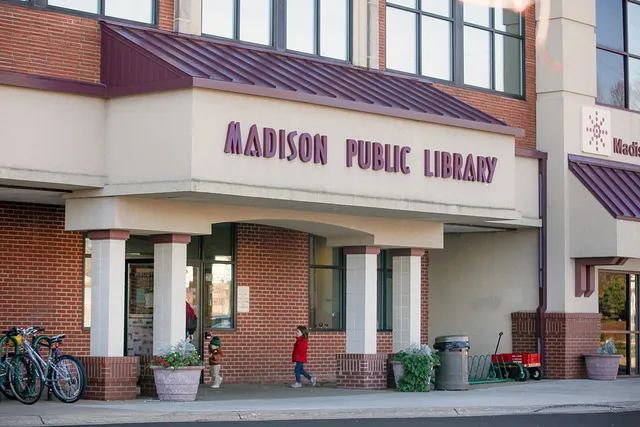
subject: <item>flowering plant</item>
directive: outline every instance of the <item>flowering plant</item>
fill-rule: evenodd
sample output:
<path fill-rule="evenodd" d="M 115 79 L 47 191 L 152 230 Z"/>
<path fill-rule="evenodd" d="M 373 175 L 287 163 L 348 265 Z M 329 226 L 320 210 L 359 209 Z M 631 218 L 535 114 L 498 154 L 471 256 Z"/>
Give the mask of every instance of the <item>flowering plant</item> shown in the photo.
<path fill-rule="evenodd" d="M 168 369 L 174 369 L 179 367 L 194 366 L 202 366 L 203 362 L 197 350 L 193 344 L 184 340 L 182 340 L 176 344 L 168 346 L 160 350 L 160 355 L 155 359 L 150 362 L 150 366 L 155 366 Z"/>

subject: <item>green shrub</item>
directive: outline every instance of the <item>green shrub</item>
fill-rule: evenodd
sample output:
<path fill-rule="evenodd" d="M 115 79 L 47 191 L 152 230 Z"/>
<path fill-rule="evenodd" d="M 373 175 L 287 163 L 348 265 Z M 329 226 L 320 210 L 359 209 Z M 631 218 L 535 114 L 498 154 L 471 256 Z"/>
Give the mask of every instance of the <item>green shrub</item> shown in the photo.
<path fill-rule="evenodd" d="M 440 366 L 440 361 L 437 355 L 430 349 L 428 345 L 415 346 L 399 352 L 390 359 L 393 361 L 401 361 L 403 368 L 403 374 L 399 381 L 399 391 L 404 392 L 426 392 L 430 391 L 430 379 L 432 375 L 434 366 Z"/>

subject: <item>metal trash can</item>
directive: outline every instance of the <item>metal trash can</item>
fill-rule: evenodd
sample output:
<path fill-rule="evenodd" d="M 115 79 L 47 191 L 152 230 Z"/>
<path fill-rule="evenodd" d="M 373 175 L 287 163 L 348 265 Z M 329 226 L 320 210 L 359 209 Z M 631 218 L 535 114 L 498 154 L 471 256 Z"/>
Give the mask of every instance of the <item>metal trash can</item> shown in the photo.
<path fill-rule="evenodd" d="M 435 376 L 436 381 L 435 386 L 435 390 L 469 390 L 468 367 L 468 355 L 470 346 L 468 336 L 444 336 L 436 337 L 434 345 L 434 349 L 438 351 L 438 355 L 440 359 L 441 365 L 437 368 Z"/>

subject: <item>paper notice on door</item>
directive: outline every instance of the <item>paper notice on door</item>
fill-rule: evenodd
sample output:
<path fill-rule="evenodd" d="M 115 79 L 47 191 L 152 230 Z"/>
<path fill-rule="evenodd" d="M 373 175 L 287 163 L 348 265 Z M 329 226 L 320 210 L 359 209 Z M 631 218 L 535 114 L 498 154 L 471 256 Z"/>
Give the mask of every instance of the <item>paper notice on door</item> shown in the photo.
<path fill-rule="evenodd" d="M 250 305 L 249 300 L 249 286 L 237 286 L 237 313 L 248 313 Z"/>
<path fill-rule="evenodd" d="M 145 293 L 144 297 L 145 299 L 145 304 L 146 308 L 152 308 L 153 306 L 153 302 L 154 298 L 153 297 L 153 293 Z"/>

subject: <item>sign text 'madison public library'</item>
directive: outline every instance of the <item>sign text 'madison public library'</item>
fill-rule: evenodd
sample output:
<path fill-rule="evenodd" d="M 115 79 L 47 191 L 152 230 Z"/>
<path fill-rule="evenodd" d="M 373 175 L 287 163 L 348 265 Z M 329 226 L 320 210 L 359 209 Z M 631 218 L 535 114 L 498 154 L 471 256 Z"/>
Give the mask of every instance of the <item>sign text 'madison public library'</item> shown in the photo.
<path fill-rule="evenodd" d="M 256 124 L 251 125 L 247 137 L 242 139 L 240 122 L 231 121 L 228 126 L 224 149 L 225 153 L 255 157 L 272 158 L 277 157 L 282 160 L 293 161 L 297 159 L 305 163 L 311 162 L 322 165 L 327 165 L 328 139 L 326 135 L 303 133 L 281 129 L 277 131 L 273 128 L 263 127 L 261 133 Z M 498 161 L 497 157 L 455 153 L 424 149 L 424 177 L 448 178 L 464 181 L 491 183 L 495 174 Z M 411 169 L 408 164 L 408 158 L 411 152 L 411 147 L 352 139 L 345 139 L 345 167 L 352 167 L 357 164 L 361 169 L 394 173 L 411 174 Z"/>

